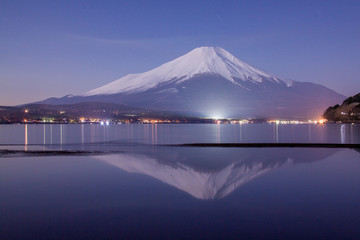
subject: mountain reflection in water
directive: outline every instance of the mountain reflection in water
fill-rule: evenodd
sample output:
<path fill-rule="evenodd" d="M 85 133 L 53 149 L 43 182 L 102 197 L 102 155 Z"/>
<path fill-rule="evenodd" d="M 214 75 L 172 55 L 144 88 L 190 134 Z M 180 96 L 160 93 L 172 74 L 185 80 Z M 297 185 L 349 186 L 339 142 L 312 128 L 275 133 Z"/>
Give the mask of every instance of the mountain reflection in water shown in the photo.
<path fill-rule="evenodd" d="M 290 148 L 281 149 L 273 148 L 236 148 L 232 149 L 224 148 L 208 148 L 178 147 L 157 147 L 149 149 L 144 149 L 140 154 L 139 151 L 98 156 L 93 157 L 128 172 L 147 175 L 159 180 L 162 182 L 175 187 L 199 199 L 220 199 L 225 197 L 241 186 L 254 179 L 266 173 L 283 166 L 301 163 L 309 163 L 321 160 L 339 151 L 339 149 L 318 149 Z"/>

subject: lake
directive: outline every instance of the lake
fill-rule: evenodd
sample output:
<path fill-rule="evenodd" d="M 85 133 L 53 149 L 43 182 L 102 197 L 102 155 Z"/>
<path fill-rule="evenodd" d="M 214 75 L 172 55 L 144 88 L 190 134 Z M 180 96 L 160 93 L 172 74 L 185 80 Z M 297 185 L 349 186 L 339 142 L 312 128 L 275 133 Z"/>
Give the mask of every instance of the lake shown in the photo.
<path fill-rule="evenodd" d="M 241 143 L 285 143 L 360 143 L 360 125 L 356 124 L 273 124 L 263 123 L 265 124 L 129 124 L 111 125 L 105 126 L 97 124 L 85 124 L 81 125 L 73 124 L 48 124 L 0 125 L 0 144 L 47 145 L 66 145 L 79 144 L 102 143 L 106 144 L 115 143 L 144 144 L 170 144 L 193 143 L 226 143 L 230 142 Z"/>
<path fill-rule="evenodd" d="M 358 239 L 360 235 L 360 150 L 341 148 L 236 148 L 168 146 L 169 144 L 200 143 L 360 143 L 360 125 L 340 124 L 218 124 L 108 125 L 0 125 L 0 149 L 18 150 L 11 154 L 3 154 L 0 158 L 0 239 Z M 39 154 L 39 151 L 97 151 L 76 155 Z"/>

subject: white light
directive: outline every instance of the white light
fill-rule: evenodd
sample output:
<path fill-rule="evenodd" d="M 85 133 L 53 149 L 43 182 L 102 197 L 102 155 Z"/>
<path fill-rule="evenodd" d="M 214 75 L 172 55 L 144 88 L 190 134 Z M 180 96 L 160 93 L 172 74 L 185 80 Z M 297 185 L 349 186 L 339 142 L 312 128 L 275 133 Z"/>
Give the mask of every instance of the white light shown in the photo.
<path fill-rule="evenodd" d="M 219 114 L 216 114 L 211 117 L 211 118 L 216 120 L 219 119 L 225 119 L 225 117 L 224 117 Z"/>
<path fill-rule="evenodd" d="M 100 125 L 104 125 L 104 122 L 102 121 L 101 120 Z"/>
<path fill-rule="evenodd" d="M 106 121 L 106 125 L 109 125 L 110 124 L 109 121 Z"/>

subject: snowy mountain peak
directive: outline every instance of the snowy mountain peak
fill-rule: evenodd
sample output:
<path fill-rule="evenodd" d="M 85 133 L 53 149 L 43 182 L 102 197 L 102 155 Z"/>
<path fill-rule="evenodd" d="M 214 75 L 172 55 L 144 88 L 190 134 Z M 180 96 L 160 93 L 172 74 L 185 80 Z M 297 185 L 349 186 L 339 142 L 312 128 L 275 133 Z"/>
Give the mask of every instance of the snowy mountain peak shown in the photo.
<path fill-rule="evenodd" d="M 259 69 L 257 69 L 240 60 L 222 48 L 216 47 L 198 47 L 184 55 L 147 72 L 136 74 L 130 74 L 106 85 L 87 92 L 84 96 L 99 95 L 104 95 L 120 93 L 133 93 L 142 92 L 155 87 L 161 84 L 173 82 L 178 83 L 188 80 L 197 75 L 206 74 L 218 75 L 228 80 L 233 83 L 241 86 L 241 81 L 249 81 L 257 83 L 261 83 L 265 79 L 269 80 L 276 83 L 282 83 L 283 81 Z"/>
<path fill-rule="evenodd" d="M 260 77 L 270 78 L 274 76 L 268 74 L 261 70 L 257 69 L 242 61 L 237 58 L 225 50 L 221 48 L 217 47 L 200 47 L 179 58 L 185 58 L 181 60 L 191 60 L 199 64 L 194 70 L 203 73 L 202 71 L 221 75 L 225 77 L 231 81 L 235 78 L 239 78 L 243 80 L 251 79 L 260 81 Z"/>

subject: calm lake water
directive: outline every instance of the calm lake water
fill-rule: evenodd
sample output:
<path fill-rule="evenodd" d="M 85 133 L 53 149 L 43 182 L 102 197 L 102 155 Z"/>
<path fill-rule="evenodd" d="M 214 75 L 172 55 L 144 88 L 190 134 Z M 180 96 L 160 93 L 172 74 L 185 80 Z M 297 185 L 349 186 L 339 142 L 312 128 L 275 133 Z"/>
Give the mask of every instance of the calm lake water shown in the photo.
<path fill-rule="evenodd" d="M 360 239 L 360 149 L 297 148 L 234 148 L 168 147 L 160 144 L 208 142 L 295 142 L 318 143 L 360 143 L 360 125 L 287 125 L 265 124 L 226 125 L 204 124 L 190 125 L 184 124 L 170 125 L 0 125 L 0 144 L 2 149 L 37 150 L 97 150 L 101 153 L 82 156 L 34 156 L 21 151 L 17 155 L 0 157 L 0 239 L 246 239 Z"/>
<path fill-rule="evenodd" d="M 249 142 L 262 143 L 275 143 L 279 142 L 302 143 L 360 143 L 360 125 L 342 124 L 325 124 L 321 125 L 309 124 L 197 124 L 132 124 L 112 125 L 104 126 L 96 124 L 92 125 L 72 125 L 54 124 L 42 125 L 27 124 L 25 125 L 0 125 L 0 144 L 37 144 L 56 145 L 100 143 L 106 144 L 115 143 L 148 144 L 168 144 L 191 143 L 208 142 L 215 143 L 238 142 L 251 143 Z"/>

